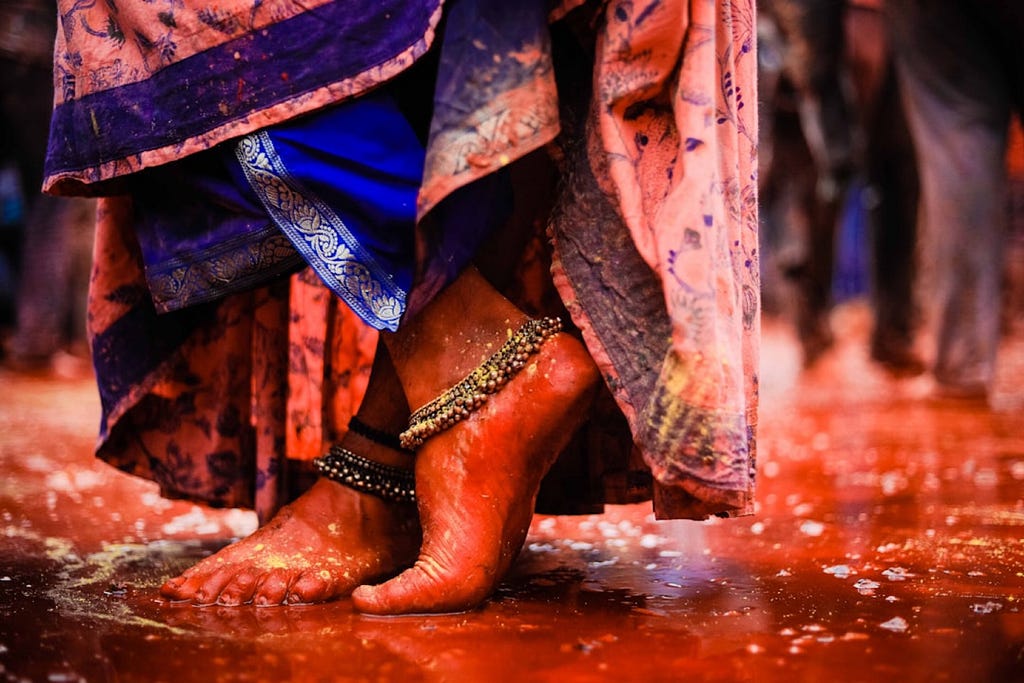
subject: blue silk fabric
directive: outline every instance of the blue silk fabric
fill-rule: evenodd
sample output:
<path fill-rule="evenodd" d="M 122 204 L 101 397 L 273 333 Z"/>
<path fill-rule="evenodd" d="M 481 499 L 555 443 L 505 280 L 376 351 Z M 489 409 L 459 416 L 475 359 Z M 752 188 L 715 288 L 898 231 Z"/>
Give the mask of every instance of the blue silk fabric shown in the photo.
<path fill-rule="evenodd" d="M 424 148 L 407 120 L 386 91 L 376 91 L 353 101 L 245 136 L 234 147 L 238 182 L 247 184 L 269 216 L 325 284 L 366 322 L 377 329 L 396 330 L 413 280 L 415 261 L 416 196 L 422 179 Z"/>
<path fill-rule="evenodd" d="M 415 269 L 415 205 L 423 167 L 424 148 L 408 122 L 386 91 L 376 91 L 352 101 L 242 137 L 236 141 L 143 174 L 133 191 L 139 240 L 151 290 L 158 310 L 173 310 L 240 291 L 309 264 L 329 288 L 369 324 L 378 329 L 397 330 Z"/>
<path fill-rule="evenodd" d="M 213 149 L 137 175 L 131 187 L 136 214 L 136 229 L 156 310 L 165 312 L 212 300 L 261 284 L 306 265 L 367 324 L 379 330 L 396 331 L 407 309 L 406 300 L 416 275 L 416 198 L 422 179 L 425 150 L 415 131 L 385 87 L 328 109 L 261 130 Z M 434 225 L 444 237 L 430 255 L 433 290 L 446 285 L 468 264 L 484 239 L 511 211 L 511 192 L 506 172 L 500 171 L 456 191 L 436 208 Z"/>

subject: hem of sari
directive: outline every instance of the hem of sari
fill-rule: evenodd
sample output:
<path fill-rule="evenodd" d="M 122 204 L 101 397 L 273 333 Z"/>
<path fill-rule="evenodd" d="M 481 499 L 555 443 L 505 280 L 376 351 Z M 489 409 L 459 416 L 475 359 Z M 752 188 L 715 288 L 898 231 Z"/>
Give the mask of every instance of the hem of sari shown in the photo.
<path fill-rule="evenodd" d="M 642 457 L 652 476 L 650 495 L 657 519 L 705 519 L 711 516 L 739 516 L 753 513 L 752 487 L 746 485 L 739 487 L 722 486 L 717 482 L 707 481 L 686 470 L 675 468 L 641 448 Z M 647 405 L 638 409 L 635 397 L 630 395 L 625 382 L 620 381 L 618 369 L 593 320 L 579 299 L 578 285 L 563 262 L 561 240 L 555 237 L 551 268 L 553 282 L 570 316 L 582 335 L 588 350 L 612 394 L 619 409 L 625 417 L 633 434 L 641 436 L 650 431 L 641 427 L 642 416 L 648 413 Z M 651 387 L 652 396 L 657 395 L 657 387 Z M 666 352 L 671 352 L 666 342 Z"/>
<path fill-rule="evenodd" d="M 122 154 L 118 157 L 80 168 L 48 170 L 42 186 L 42 192 L 58 195 L 102 196 L 105 192 L 102 183 L 151 167 L 162 165 L 205 150 L 231 139 L 243 136 L 269 126 L 356 96 L 396 76 L 406 70 L 429 50 L 434 41 L 438 24 L 443 14 L 443 2 L 439 2 L 429 19 L 423 35 L 403 50 L 390 58 L 347 78 L 296 94 L 281 101 L 220 124 L 207 131 L 149 149 Z M 53 157 L 52 151 L 48 151 L 48 159 Z"/>
<path fill-rule="evenodd" d="M 418 212 L 420 219 L 436 207 L 445 198 L 474 181 L 478 180 L 498 171 L 514 161 L 520 159 L 550 143 L 557 137 L 560 131 L 558 124 L 540 129 L 534 135 L 524 141 L 520 140 L 513 149 L 513 155 L 492 159 L 490 164 L 474 168 L 457 176 L 446 175 L 438 177 L 430 183 L 429 191 L 432 197 L 419 207 Z M 411 289 L 407 302 L 407 311 L 416 314 L 448 284 L 443 278 L 425 278 L 421 276 Z"/>
<path fill-rule="evenodd" d="M 505 147 L 495 147 L 476 153 L 467 153 L 463 150 L 452 156 L 467 164 L 465 169 L 446 172 L 438 170 L 437 158 L 445 156 L 445 150 L 459 146 L 458 134 L 448 134 L 454 140 L 449 145 L 442 141 L 432 140 L 426 163 L 425 180 L 420 192 L 416 211 L 420 220 L 442 200 L 460 188 L 500 169 L 553 141 L 562 130 L 557 115 L 553 119 L 543 120 L 525 136 L 505 133 Z M 506 109 L 505 103 L 533 90 L 534 82 L 506 92 L 499 100 L 493 102 L 485 109 L 474 112 L 474 119 L 481 121 L 500 121 L 502 112 Z M 465 128 L 480 128 L 479 124 L 467 122 Z M 495 146 L 501 142 L 494 140 Z"/>

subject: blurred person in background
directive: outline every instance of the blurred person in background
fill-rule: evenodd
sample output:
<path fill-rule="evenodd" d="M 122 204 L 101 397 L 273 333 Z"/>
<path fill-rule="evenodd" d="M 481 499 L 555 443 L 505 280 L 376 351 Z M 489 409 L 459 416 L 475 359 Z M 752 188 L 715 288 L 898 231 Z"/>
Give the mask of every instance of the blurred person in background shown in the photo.
<path fill-rule="evenodd" d="M 4 239 L 10 277 L 3 294 L 8 310 L 4 324 L 10 334 L 4 345 L 6 365 L 20 369 L 46 369 L 55 361 L 65 370 L 79 366 L 69 362 L 68 351 L 85 356 L 85 305 L 95 207 L 92 200 L 49 196 L 41 193 L 52 99 L 52 59 L 56 25 L 56 0 L 5 0 L 0 6 L 0 128 L 2 156 L 9 163 L 5 195 L 11 208 Z"/>
<path fill-rule="evenodd" d="M 993 385 L 1000 332 L 1005 257 L 1008 245 L 1007 212 L 1007 148 L 1011 115 L 1022 112 L 1024 98 L 1024 4 L 1016 0 L 890 0 L 885 5 L 921 181 L 921 217 L 922 267 L 927 269 L 919 293 L 928 306 L 929 324 L 934 327 L 935 346 L 932 369 L 935 396 L 987 402 Z"/>
<path fill-rule="evenodd" d="M 916 178 L 910 139 L 901 109 L 878 0 L 761 0 L 759 4 L 762 42 L 762 196 L 767 224 L 765 264 L 773 266 L 783 279 L 768 273 L 766 299 L 777 310 L 793 315 L 806 366 L 812 365 L 834 342 L 829 317 L 834 303 L 833 283 L 839 270 L 865 267 L 837 237 L 845 219 L 864 217 L 867 229 L 854 236 L 868 241 L 866 273 L 856 275 L 854 288 L 867 289 L 875 316 L 870 343 L 871 357 L 895 374 L 917 374 L 924 369 L 913 349 L 916 314 L 912 292 L 915 269 Z M 787 289 L 794 291 L 792 310 L 787 310 Z"/>

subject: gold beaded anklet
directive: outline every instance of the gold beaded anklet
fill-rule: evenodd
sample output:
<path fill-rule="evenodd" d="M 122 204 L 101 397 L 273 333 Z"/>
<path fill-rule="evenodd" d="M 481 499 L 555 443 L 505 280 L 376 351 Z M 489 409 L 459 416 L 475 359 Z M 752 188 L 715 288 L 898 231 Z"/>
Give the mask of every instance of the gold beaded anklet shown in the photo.
<path fill-rule="evenodd" d="M 414 470 L 386 465 L 362 457 L 338 445 L 333 445 L 327 454 L 312 461 L 315 467 L 321 475 L 358 491 L 370 494 L 386 500 L 404 503 L 412 503 L 416 501 Z"/>
<path fill-rule="evenodd" d="M 411 414 L 408 429 L 400 435 L 401 446 L 406 449 L 415 449 L 428 438 L 449 428 L 467 417 L 486 402 L 489 396 L 495 393 L 525 366 L 530 356 L 538 352 L 545 341 L 562 330 L 562 322 L 557 318 L 548 317 L 537 320 L 529 320 L 512 335 L 498 351 L 461 381 L 446 391 L 440 396 Z"/>

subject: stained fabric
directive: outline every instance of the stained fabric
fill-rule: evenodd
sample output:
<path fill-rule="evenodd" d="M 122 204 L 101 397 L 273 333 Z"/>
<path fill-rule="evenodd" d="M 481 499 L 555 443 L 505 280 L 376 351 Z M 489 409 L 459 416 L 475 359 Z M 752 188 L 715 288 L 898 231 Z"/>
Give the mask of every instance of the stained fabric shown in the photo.
<path fill-rule="evenodd" d="M 245 291 L 284 274 L 298 270 L 305 263 L 287 236 L 277 227 L 246 184 L 235 180 L 232 165 L 238 167 L 228 152 L 209 151 L 187 157 L 178 162 L 142 171 L 129 177 L 125 183 L 133 198 L 133 222 L 148 288 L 156 310 L 162 313 L 216 300 L 227 294 Z"/>
<path fill-rule="evenodd" d="M 310 462 L 343 434 L 368 382 L 378 335 L 336 298 L 308 268 L 267 286 L 159 315 L 152 304 L 133 226 L 131 200 L 125 197 L 101 198 L 90 287 L 88 329 L 102 407 L 97 454 L 119 469 L 157 482 L 166 497 L 191 499 L 216 506 L 254 508 L 264 521 L 313 482 Z"/>
<path fill-rule="evenodd" d="M 370 7 L 336 0 L 236 0 L 212 3 L 207 0 L 159 0 L 152 2 L 76 2 L 64 0 L 58 3 L 60 24 L 55 49 L 55 101 L 47 159 L 47 185 L 65 193 L 111 193 L 101 182 L 175 160 L 245 134 L 359 94 L 408 68 L 430 45 L 440 13 L 440 0 L 383 0 Z"/>
<path fill-rule="evenodd" d="M 563 210 L 555 221 L 556 283 L 631 428 L 636 445 L 653 474 L 656 514 L 669 517 L 752 511 L 757 404 L 759 313 L 756 171 L 755 13 L 751 2 L 611 2 L 595 38 L 593 91 L 570 174 L 575 186 L 561 198 Z"/>
<path fill-rule="evenodd" d="M 429 119 L 415 235 L 416 266 L 408 309 L 428 301 L 453 275 L 446 254 L 501 233 L 483 229 L 474 238 L 445 231 L 444 212 L 467 216 L 488 194 L 487 183 L 508 169 L 517 207 L 541 188 L 552 200 L 531 205 L 527 222 L 548 232 L 555 250 L 528 246 L 512 287 L 522 291 L 545 290 L 523 278 L 548 278 L 536 263 L 550 260 L 560 307 L 564 305 L 602 371 L 607 390 L 594 406 L 595 417 L 552 473 L 560 478 L 545 504 L 567 511 L 652 497 L 661 518 L 749 513 L 752 505 L 757 406 L 758 281 L 754 8 L 751 0 L 666 0 L 571 3 L 562 6 L 477 0 L 446 2 L 443 20 L 424 3 L 395 3 L 418 29 L 376 40 L 393 46 L 355 69 L 334 68 L 318 54 L 300 93 L 281 98 L 281 75 L 295 64 L 254 58 L 279 47 L 284 25 L 303 25 L 311 45 L 320 45 L 329 29 L 302 23 L 317 15 L 340 16 L 347 3 L 231 2 L 218 4 L 227 34 L 211 26 L 206 2 L 158 1 L 115 11 L 96 6 L 84 11 L 64 2 L 64 40 L 58 44 L 58 94 L 49 159 L 49 188 L 55 192 L 104 193 L 90 322 L 105 408 L 99 454 L 123 469 L 156 478 L 167 492 L 223 505 L 255 506 L 265 517 L 305 479 L 303 462 L 341 434 L 366 385 L 375 336 L 308 271 L 174 312 L 176 322 L 164 322 L 148 296 L 130 196 L 118 195 L 141 169 L 176 163 L 228 139 L 250 134 L 387 81 L 425 54 L 435 56 L 433 102 L 420 102 Z M 173 132 L 148 133 L 131 117 L 146 95 L 174 83 L 168 74 L 194 67 L 201 54 L 219 80 Z M 217 114 L 233 59 L 246 63 L 243 90 L 265 82 L 255 98 L 241 96 Z M 549 181 L 515 172 L 539 150 L 554 169 Z M 157 26 L 180 51 L 163 63 L 149 47 Z M 75 32 L 84 19 L 91 26 L 119 26 L 123 42 L 99 31 Z M 129 141 L 109 140 L 124 119 Z M 184 105 L 154 98 L 169 111 Z M 171 11 L 174 26 L 158 18 Z"/>

